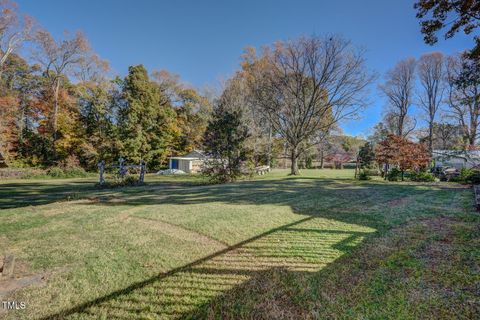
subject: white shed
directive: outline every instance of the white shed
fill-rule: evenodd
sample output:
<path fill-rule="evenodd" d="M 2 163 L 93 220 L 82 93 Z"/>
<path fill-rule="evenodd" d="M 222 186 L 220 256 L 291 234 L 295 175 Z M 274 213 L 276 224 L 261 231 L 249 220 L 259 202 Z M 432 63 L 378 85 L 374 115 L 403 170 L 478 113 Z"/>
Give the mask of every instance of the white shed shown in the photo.
<path fill-rule="evenodd" d="M 183 156 L 175 157 L 169 157 L 169 169 L 176 169 L 181 170 L 187 173 L 196 173 L 200 172 L 207 157 L 205 155 L 202 151 L 198 150 L 193 150 L 193 151 Z"/>

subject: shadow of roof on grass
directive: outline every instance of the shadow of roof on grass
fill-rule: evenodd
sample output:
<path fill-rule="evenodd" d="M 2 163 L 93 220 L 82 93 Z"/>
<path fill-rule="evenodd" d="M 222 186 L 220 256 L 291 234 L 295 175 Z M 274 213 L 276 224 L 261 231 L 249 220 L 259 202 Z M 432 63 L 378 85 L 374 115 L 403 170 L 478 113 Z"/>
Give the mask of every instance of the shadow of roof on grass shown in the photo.
<path fill-rule="evenodd" d="M 47 316 L 41 319 L 62 319 L 74 315 L 84 318 L 98 318 L 143 319 L 149 317 L 167 319 L 175 319 L 195 313 L 204 305 L 235 288 L 255 279 L 271 269 L 281 268 L 291 272 L 316 273 L 362 241 L 364 237 L 376 230 L 352 224 L 342 224 L 344 230 L 330 230 L 324 220 L 310 216 L 270 230 L 186 265 L 158 275 L 67 310 Z"/>

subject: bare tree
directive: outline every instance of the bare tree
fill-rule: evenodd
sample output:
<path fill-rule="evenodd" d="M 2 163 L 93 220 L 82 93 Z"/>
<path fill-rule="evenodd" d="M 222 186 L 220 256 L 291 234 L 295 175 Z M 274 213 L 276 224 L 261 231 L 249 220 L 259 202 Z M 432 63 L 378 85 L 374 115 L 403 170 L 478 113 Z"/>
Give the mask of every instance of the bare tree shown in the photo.
<path fill-rule="evenodd" d="M 375 77 L 366 70 L 363 52 L 353 47 L 350 42 L 338 37 L 315 37 L 303 37 L 297 40 L 276 43 L 273 47 L 264 49 L 260 57 L 250 55 L 244 60 L 243 69 L 250 84 L 250 90 L 259 108 L 271 124 L 274 130 L 284 138 L 289 146 L 291 162 L 291 174 L 298 175 L 298 159 L 304 150 L 311 147 L 314 135 L 321 131 L 327 132 L 330 127 L 342 120 L 357 116 L 359 110 L 366 106 L 365 90 Z"/>
<path fill-rule="evenodd" d="M 389 113 L 395 118 L 396 126 L 396 135 L 405 137 L 408 133 L 405 129 L 405 122 L 410 108 L 412 104 L 413 92 L 415 77 L 415 65 L 416 63 L 414 58 L 407 58 L 409 59 L 402 60 L 391 70 L 387 73 L 385 84 L 381 85 L 380 89 L 387 98 L 388 100 L 388 107 L 391 109 Z"/>
<path fill-rule="evenodd" d="M 79 31 L 72 37 L 67 34 L 65 39 L 58 42 L 45 30 L 39 30 L 36 35 L 36 41 L 38 45 L 37 51 L 34 52 L 34 57 L 45 69 L 45 73 L 50 83 L 50 88 L 52 92 L 54 102 L 52 121 L 53 134 L 54 142 L 57 138 L 57 118 L 59 110 L 59 94 L 62 84 L 62 80 L 84 61 L 86 56 L 90 49 L 89 45 L 84 35 Z"/>
<path fill-rule="evenodd" d="M 91 53 L 93 54 L 84 54 L 78 61 L 78 68 L 73 73 L 76 79 L 82 83 L 88 83 L 86 82 L 95 83 L 103 82 L 107 79 L 107 75 L 110 69 L 110 65 L 108 61 L 100 58 L 97 54 Z"/>
<path fill-rule="evenodd" d="M 480 123 L 480 76 L 480 68 L 479 61 L 471 60 L 465 54 L 460 56 L 452 56 L 447 59 L 447 73 L 448 95 L 447 99 L 448 107 L 447 113 L 456 120 L 463 130 L 464 141 L 468 148 L 474 148 L 479 134 L 478 130 Z"/>
<path fill-rule="evenodd" d="M 403 133 L 403 137 L 407 138 L 408 137 L 415 132 L 416 124 L 417 123 L 416 119 L 408 114 L 404 116 L 403 121 L 399 123 L 398 119 L 399 117 L 397 112 L 394 112 L 391 107 L 390 109 L 384 110 L 382 121 L 384 126 L 388 133 L 398 135 L 400 125 L 404 128 L 402 129 Z"/>
<path fill-rule="evenodd" d="M 4 65 L 10 55 L 21 46 L 23 42 L 31 39 L 31 35 L 34 24 L 33 19 L 27 15 L 21 16 L 18 11 L 18 6 L 13 2 L 9 0 L 0 0 L 0 77 L 2 73 Z"/>
<path fill-rule="evenodd" d="M 421 90 L 418 94 L 419 105 L 427 115 L 428 129 L 428 146 L 430 154 L 432 153 L 433 139 L 433 128 L 436 116 L 443 98 L 445 88 L 444 83 L 445 76 L 444 59 L 443 54 L 438 52 L 431 53 L 422 55 L 417 64 L 417 71 L 421 86 Z"/>
<path fill-rule="evenodd" d="M 433 137 L 434 147 L 444 150 L 452 149 L 458 146 L 461 139 L 460 138 L 462 133 L 462 129 L 460 126 L 445 122 L 439 123 L 433 123 Z"/>

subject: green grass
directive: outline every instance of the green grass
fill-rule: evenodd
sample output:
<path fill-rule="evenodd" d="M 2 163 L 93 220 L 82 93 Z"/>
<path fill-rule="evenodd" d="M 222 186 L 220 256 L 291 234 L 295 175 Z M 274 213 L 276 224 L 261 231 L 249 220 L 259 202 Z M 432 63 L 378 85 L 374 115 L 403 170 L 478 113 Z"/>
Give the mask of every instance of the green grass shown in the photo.
<path fill-rule="evenodd" d="M 277 170 L 268 175 L 228 185 L 205 185 L 205 179 L 196 176 L 148 177 L 146 186 L 107 190 L 94 189 L 92 179 L 13 181 L 0 182 L 0 252 L 15 254 L 18 260 L 18 277 L 33 274 L 43 274 L 46 280 L 11 294 L 8 298 L 27 302 L 26 310 L 7 313 L 6 318 L 133 319 L 212 318 L 346 318 L 357 319 L 476 318 L 479 314 L 480 218 L 472 209 L 472 190 L 459 185 L 443 183 L 389 183 L 376 179 L 369 181 L 354 181 L 352 170 L 304 170 L 302 177 L 289 177 L 286 170 Z"/>

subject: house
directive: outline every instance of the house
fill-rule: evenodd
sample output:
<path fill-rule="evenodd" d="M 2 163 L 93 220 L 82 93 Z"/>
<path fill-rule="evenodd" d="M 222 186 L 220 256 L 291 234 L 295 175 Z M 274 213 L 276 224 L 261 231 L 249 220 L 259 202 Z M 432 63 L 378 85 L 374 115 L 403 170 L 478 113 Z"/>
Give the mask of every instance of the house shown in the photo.
<path fill-rule="evenodd" d="M 6 164 L 6 160 L 2 155 L 0 152 L 0 168 L 5 168 L 9 166 Z"/>
<path fill-rule="evenodd" d="M 479 167 L 480 165 L 480 151 L 476 150 L 469 151 L 451 150 L 432 150 L 432 158 L 434 162 L 434 167 L 453 167 L 457 169 Z"/>
<path fill-rule="evenodd" d="M 333 163 L 333 168 L 338 169 L 343 169 L 343 164 L 347 162 L 351 161 L 354 159 L 352 155 L 346 152 L 334 152 L 336 153 L 331 153 L 327 155 L 324 157 L 325 161 L 332 163 Z"/>
<path fill-rule="evenodd" d="M 176 169 L 181 170 L 187 173 L 196 173 L 200 172 L 205 161 L 207 157 L 202 151 L 198 150 L 194 150 L 189 153 L 183 156 L 175 157 L 169 157 L 169 169 Z"/>

